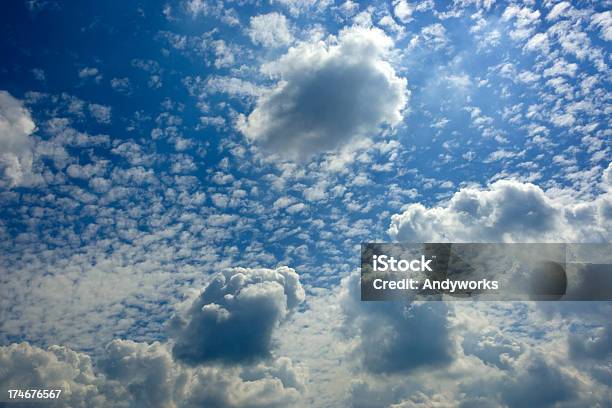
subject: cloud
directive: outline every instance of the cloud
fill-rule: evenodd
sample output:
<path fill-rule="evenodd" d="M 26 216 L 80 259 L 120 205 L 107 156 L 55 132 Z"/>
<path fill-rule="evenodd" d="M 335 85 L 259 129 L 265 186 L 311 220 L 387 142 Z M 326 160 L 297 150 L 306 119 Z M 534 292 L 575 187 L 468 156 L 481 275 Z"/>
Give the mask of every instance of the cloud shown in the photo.
<path fill-rule="evenodd" d="M 406 23 L 410 21 L 414 10 L 410 4 L 404 0 L 398 0 L 393 2 L 394 6 L 393 10 L 395 15 L 401 22 Z"/>
<path fill-rule="evenodd" d="M 47 350 L 32 346 L 27 343 L 21 343 L 0 347 L 0 390 L 33 388 L 42 389 L 62 389 L 61 400 L 64 406 L 83 407 L 126 406 L 122 398 L 125 394 L 119 384 L 106 382 L 103 377 L 96 375 L 90 357 L 83 353 L 76 352 L 66 347 L 56 346 L 50 346 Z"/>
<path fill-rule="evenodd" d="M 98 104 L 88 104 L 89 111 L 92 116 L 98 123 L 107 124 L 111 123 L 111 107 Z"/>
<path fill-rule="evenodd" d="M 595 26 L 600 28 L 600 36 L 603 40 L 608 41 L 612 41 L 612 11 L 605 11 L 605 12 L 593 14 L 591 18 L 591 24 Z"/>
<path fill-rule="evenodd" d="M 320 12 L 325 10 L 332 2 L 331 0 L 274 0 L 273 2 L 281 4 L 287 8 L 292 15 L 296 16 L 301 14 L 307 11 L 314 12 Z"/>
<path fill-rule="evenodd" d="M 555 20 L 564 14 L 567 10 L 571 8 L 571 6 L 569 2 L 565 1 L 557 4 L 553 7 L 546 17 L 547 20 L 552 21 L 550 20 Z"/>
<path fill-rule="evenodd" d="M 446 366 L 454 360 L 454 346 L 448 320 L 449 307 L 443 302 L 406 303 L 402 302 L 360 302 L 359 276 L 356 272 L 344 280 L 344 290 L 341 300 L 341 306 L 345 316 L 350 338 L 355 334 L 359 338 L 356 354 L 362 361 L 365 368 L 374 374 L 384 374 L 408 372 L 421 368 L 437 368 Z"/>
<path fill-rule="evenodd" d="M 420 42 L 422 42 L 432 49 L 437 50 L 441 50 L 449 44 L 449 40 L 446 34 L 446 30 L 442 24 L 436 23 L 427 26 L 422 29 L 420 35 L 416 37 L 415 36 L 411 42 L 411 45 L 415 45 Z"/>
<path fill-rule="evenodd" d="M 170 326 L 175 342 L 173 353 L 177 359 L 190 364 L 197 364 L 210 361 L 218 361 L 228 363 L 248 362 L 270 357 L 272 342 L 272 331 L 304 298 L 304 291 L 294 270 L 286 267 L 275 269 L 251 269 L 237 268 L 218 275 L 184 314 L 176 315 L 172 320 Z"/>
<path fill-rule="evenodd" d="M 528 7 L 522 7 L 512 4 L 506 8 L 502 16 L 502 21 L 514 21 L 514 29 L 509 32 L 510 37 L 514 40 L 524 40 L 530 37 L 533 33 L 537 24 L 539 23 L 540 13 L 538 10 L 532 10 Z"/>
<path fill-rule="evenodd" d="M 253 407 L 285 407 L 294 404 L 303 389 L 303 379 L 289 359 L 283 358 L 247 367 L 187 366 L 173 360 L 171 352 L 166 344 L 155 342 L 150 344 L 124 340 L 115 340 L 107 345 L 104 355 L 95 367 L 87 354 L 74 351 L 66 347 L 54 346 L 44 349 L 23 343 L 0 347 L 0 389 L 61 389 L 62 393 L 57 405 L 69 407 L 123 407 L 128 408 L 149 407 L 154 408 L 171 407 L 192 408 L 205 406 L 210 408 Z"/>
<path fill-rule="evenodd" d="M 0 390 L 32 388 L 63 389 L 57 405 L 73 407 L 213 407 L 279 407 L 294 406 L 304 391 L 304 377 L 301 369 L 294 366 L 289 358 L 272 356 L 271 335 L 278 322 L 304 300 L 304 293 L 297 274 L 290 268 L 282 267 L 275 270 L 260 269 L 254 270 L 239 268 L 221 274 L 206 287 L 203 292 L 186 311 L 187 326 L 181 329 L 175 341 L 148 343 L 117 339 L 109 342 L 99 354 L 95 365 L 89 355 L 56 345 L 44 349 L 24 342 L 0 347 Z M 177 356 L 177 348 L 195 346 L 196 357 L 184 351 Z M 172 323 L 175 327 L 183 321 L 176 317 Z M 253 362 L 256 353 L 265 358 Z"/>
<path fill-rule="evenodd" d="M 16 99 L 5 91 L 0 91 L 0 187 L 9 188 L 17 186 L 24 182 L 32 172 L 33 155 L 32 150 L 33 147 L 30 135 L 35 131 L 36 127 L 29 111 L 23 106 L 22 102 Z"/>
<path fill-rule="evenodd" d="M 519 375 L 505 381 L 499 385 L 503 402 L 510 408 L 527 406 L 538 407 L 554 406 L 560 402 L 569 401 L 575 398 L 575 387 L 571 384 L 577 379 L 569 376 L 557 365 L 553 365 L 537 354 L 527 353 L 520 360 L 515 369 Z"/>
<path fill-rule="evenodd" d="M 447 241 L 485 242 L 508 241 L 558 241 L 581 242 L 587 241 L 606 242 L 612 240 L 610 225 L 612 221 L 612 199 L 610 185 L 608 181 L 612 163 L 604 173 L 602 186 L 604 193 L 589 201 L 577 201 L 547 193 L 534 184 L 508 180 L 497 181 L 485 189 L 472 187 L 462 189 L 455 193 L 446 204 L 428 208 L 419 203 L 411 204 L 400 214 L 393 215 L 388 232 L 393 239 L 401 241 L 426 242 Z"/>
<path fill-rule="evenodd" d="M 338 39 L 330 38 L 325 42 L 304 42 L 292 48 L 278 60 L 263 66 L 264 70 L 279 78 L 278 83 L 258 98 L 255 108 L 239 125 L 240 130 L 252 141 L 293 160 L 304 160 L 315 154 L 338 149 L 357 139 L 376 135 L 382 125 L 397 125 L 402 119 L 402 112 L 407 102 L 406 80 L 397 76 L 388 59 L 393 41 L 380 30 L 354 27 L 342 30 Z"/>
<path fill-rule="evenodd" d="M 172 354 L 166 344 L 156 343 L 149 344 L 130 341 L 115 340 L 106 347 L 106 354 L 100 365 L 102 371 L 108 378 L 124 385 L 131 397 L 131 406 L 138 407 L 144 406 L 157 407 L 177 406 L 184 407 L 264 407 L 268 406 L 281 407 L 294 402 L 303 386 L 303 380 L 289 359 L 283 358 L 248 367 L 230 367 L 208 366 L 188 367 L 172 359 Z"/>
<path fill-rule="evenodd" d="M 81 69 L 78 74 L 79 78 L 81 78 L 94 77 L 98 75 L 99 71 L 97 68 L 93 67 L 86 67 L 82 69 Z"/>
<path fill-rule="evenodd" d="M 293 41 L 293 37 L 290 31 L 286 17 L 282 14 L 274 12 L 272 13 L 254 16 L 250 18 L 250 27 L 248 30 L 248 34 L 253 43 L 272 48 L 284 46 L 289 44 Z"/>

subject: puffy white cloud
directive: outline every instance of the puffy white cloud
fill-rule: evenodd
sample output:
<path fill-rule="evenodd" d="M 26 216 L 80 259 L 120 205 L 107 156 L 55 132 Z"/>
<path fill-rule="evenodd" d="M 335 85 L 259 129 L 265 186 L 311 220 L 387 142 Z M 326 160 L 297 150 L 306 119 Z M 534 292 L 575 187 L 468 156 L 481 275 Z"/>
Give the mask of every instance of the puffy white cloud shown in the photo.
<path fill-rule="evenodd" d="M 269 269 L 249 269 L 239 268 L 225 271 L 214 279 L 185 313 L 176 315 L 172 320 L 170 326 L 175 342 L 173 352 L 176 358 L 189 364 L 196 364 L 208 361 L 235 362 L 246 362 L 266 358 L 270 356 L 273 329 L 304 299 L 304 292 L 296 272 L 287 266 L 273 270 Z"/>
<path fill-rule="evenodd" d="M 100 365 L 102 371 L 108 378 L 122 384 L 129 392 L 130 406 L 166 407 L 170 406 L 187 407 L 281 407 L 292 403 L 298 398 L 303 387 L 303 380 L 300 374 L 293 366 L 290 360 L 283 358 L 247 367 L 202 366 L 190 367 L 174 360 L 166 344 L 155 343 L 149 344 L 130 341 L 115 340 L 107 346 L 105 355 Z"/>
<path fill-rule="evenodd" d="M 539 10 L 532 10 L 528 7 L 522 7 L 512 4 L 506 8 L 502 16 L 502 21 L 514 21 L 514 29 L 509 32 L 510 37 L 514 40 L 524 40 L 531 36 L 536 26 L 539 22 L 540 14 Z"/>
<path fill-rule="evenodd" d="M 604 192 L 590 201 L 576 201 L 560 195 L 556 196 L 532 184 L 509 180 L 497 181 L 485 189 L 472 187 L 462 189 L 455 193 L 446 204 L 428 208 L 419 203 L 411 204 L 400 214 L 394 214 L 388 232 L 392 238 L 401 241 L 428 242 L 445 241 L 489 242 L 502 241 L 528 241 L 605 242 L 612 240 L 611 230 L 612 218 L 612 196 L 609 181 L 610 165 L 604 173 L 602 186 Z"/>
<path fill-rule="evenodd" d="M 91 359 L 88 355 L 76 352 L 66 347 L 50 346 L 47 350 L 32 346 L 27 343 L 21 343 L 0 347 L 0 389 L 4 391 L 8 389 L 62 389 L 61 398 L 54 406 L 84 407 L 127 406 L 125 391 L 119 384 L 106 382 L 104 377 L 95 373 Z"/>
<path fill-rule="evenodd" d="M 404 0 L 398 0 L 393 3 L 394 5 L 393 11 L 395 15 L 398 19 L 404 23 L 406 23 L 410 21 L 414 10 L 411 4 Z"/>
<path fill-rule="evenodd" d="M 62 389 L 61 399 L 50 401 L 51 406 L 72 407 L 160 407 L 216 407 L 220 408 L 239 407 L 285 407 L 295 403 L 303 389 L 303 378 L 288 358 L 281 358 L 257 365 L 229 367 L 217 366 L 206 366 L 190 367 L 174 360 L 167 344 L 157 342 L 150 344 L 124 340 L 115 340 L 108 344 L 99 364 L 95 367 L 87 354 L 77 352 L 65 347 L 55 346 L 44 349 L 23 343 L 0 347 L 0 389 Z"/>
<path fill-rule="evenodd" d="M 254 16 L 250 18 L 250 27 L 248 31 L 249 36 L 254 44 L 260 44 L 266 47 L 278 47 L 290 44 L 293 40 L 286 17 L 282 14 L 275 12 L 267 14 Z"/>
<path fill-rule="evenodd" d="M 315 154 L 337 149 L 356 139 L 376 135 L 381 125 L 397 125 L 402 119 L 402 112 L 407 102 L 406 80 L 397 76 L 388 59 L 393 42 L 382 30 L 353 27 L 341 31 L 338 38 L 330 37 L 327 41 L 303 42 L 292 48 L 278 60 L 265 65 L 263 69 L 279 79 L 276 85 L 259 97 L 252 113 L 239 124 L 240 130 L 250 139 L 269 149 L 295 160 L 303 160 Z"/>
<path fill-rule="evenodd" d="M 32 144 L 30 136 L 36 128 L 35 124 L 29 112 L 20 101 L 15 98 L 5 91 L 0 91 L 0 187 L 6 187 L 10 188 L 19 185 L 31 174 L 33 161 Z"/>

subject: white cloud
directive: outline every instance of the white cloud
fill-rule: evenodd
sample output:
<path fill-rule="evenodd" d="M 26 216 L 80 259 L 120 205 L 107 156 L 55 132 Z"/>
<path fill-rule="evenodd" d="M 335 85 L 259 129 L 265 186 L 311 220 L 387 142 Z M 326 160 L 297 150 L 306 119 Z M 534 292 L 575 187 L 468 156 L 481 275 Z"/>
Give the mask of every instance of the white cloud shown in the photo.
<path fill-rule="evenodd" d="M 442 24 L 436 23 L 424 27 L 421 31 L 420 37 L 424 43 L 435 50 L 439 50 L 446 46 L 449 42 L 449 41 L 446 35 L 446 30 Z"/>
<path fill-rule="evenodd" d="M 537 33 L 529 39 L 529 41 L 525 44 L 524 49 L 527 51 L 540 51 L 547 55 L 549 48 L 549 42 L 546 33 Z"/>
<path fill-rule="evenodd" d="M 111 120 L 111 107 L 98 104 L 89 104 L 88 107 L 90 113 L 95 120 L 100 123 L 105 124 L 109 124 Z"/>
<path fill-rule="evenodd" d="M 31 388 L 62 389 L 59 406 L 74 407 L 116 407 L 135 408 L 144 406 L 153 408 L 172 407 L 190 408 L 203 407 L 280 407 L 291 406 L 298 399 L 303 388 L 303 377 L 288 358 L 280 358 L 256 365 L 239 367 L 211 366 L 188 367 L 174 360 L 167 344 L 155 342 L 151 344 L 122 340 L 115 340 L 107 345 L 99 365 L 95 367 L 87 354 L 74 351 L 65 347 L 51 346 L 47 350 L 24 343 L 0 347 L 0 388 L 4 390 Z"/>
<path fill-rule="evenodd" d="M 197 93 L 201 87 L 201 92 L 214 93 L 222 92 L 231 96 L 246 97 L 252 97 L 260 95 L 262 91 L 259 87 L 247 81 L 238 78 L 217 76 L 211 76 L 205 81 L 198 77 L 192 79 L 186 84 L 191 92 Z"/>
<path fill-rule="evenodd" d="M 596 198 L 589 201 L 571 200 L 563 196 L 556 196 L 533 184 L 507 180 L 502 180 L 494 183 L 486 189 L 472 187 L 462 189 L 455 193 L 446 204 L 428 208 L 419 203 L 411 204 L 400 214 L 394 214 L 388 232 L 392 238 L 401 241 L 425 242 L 448 241 L 481 242 L 510 241 L 531 241 L 606 242 L 612 240 L 612 195 L 608 184 L 604 184 L 606 191 Z M 604 174 L 604 183 L 610 171 L 610 165 Z"/>
<path fill-rule="evenodd" d="M 216 40 L 212 42 L 213 47 L 215 55 L 215 59 L 214 64 L 216 68 L 223 68 L 230 67 L 234 65 L 235 59 L 234 53 L 231 46 L 221 39 L 222 40 Z"/>
<path fill-rule="evenodd" d="M 254 16 L 250 18 L 250 27 L 248 31 L 249 36 L 254 44 L 260 44 L 266 47 L 274 48 L 288 45 L 293 41 L 293 37 L 290 31 L 286 17 L 282 14 L 274 12 L 267 14 Z"/>
<path fill-rule="evenodd" d="M 533 34 L 536 25 L 539 23 L 540 13 L 538 10 L 532 10 L 528 7 L 520 7 L 514 4 L 507 7 L 502 16 L 502 21 L 514 21 L 514 29 L 510 31 L 509 35 L 514 40 L 524 40 Z"/>
<path fill-rule="evenodd" d="M 208 14 L 210 8 L 208 2 L 200 0 L 189 0 L 184 3 L 184 6 L 188 14 L 189 14 L 194 18 L 198 17 L 200 14 L 204 15 Z"/>
<path fill-rule="evenodd" d="M 34 131 L 36 127 L 31 116 L 29 111 L 25 108 L 21 102 L 13 97 L 7 91 L 0 91 L 0 187 L 6 187 L 11 188 L 19 185 L 27 178 L 31 175 L 33 162 L 32 143 L 30 136 Z"/>
<path fill-rule="evenodd" d="M 546 17 L 547 21 L 553 21 L 557 19 L 564 14 L 567 10 L 571 8 L 571 6 L 569 2 L 565 1 L 555 4 L 555 5 L 551 10 Z"/>
<path fill-rule="evenodd" d="M 82 69 L 81 69 L 78 74 L 80 78 L 96 77 L 98 75 L 99 71 L 97 68 L 93 67 L 86 67 Z"/>
<path fill-rule="evenodd" d="M 394 42 L 380 30 L 354 27 L 341 31 L 338 40 L 330 37 L 326 42 L 302 43 L 291 49 L 277 61 L 264 66 L 264 70 L 280 78 L 278 83 L 260 97 L 253 112 L 239 124 L 240 130 L 251 140 L 294 160 L 303 160 L 315 154 L 338 149 L 356 139 L 375 136 L 382 124 L 397 125 L 402 119 L 402 112 L 407 102 L 406 80 L 397 76 L 393 68 L 388 61 L 388 55 Z"/>
<path fill-rule="evenodd" d="M 591 24 L 600 28 L 600 37 L 606 41 L 612 41 L 612 11 L 605 11 L 605 12 L 593 14 L 591 18 Z"/>
<path fill-rule="evenodd" d="M 275 3 L 279 3 L 286 7 L 292 15 L 296 16 L 308 11 L 313 12 L 320 12 L 325 10 L 332 2 L 331 0 L 272 0 L 271 2 Z"/>
<path fill-rule="evenodd" d="M 395 15 L 398 19 L 404 23 L 406 23 L 410 21 L 414 10 L 411 4 L 404 0 L 398 0 L 394 2 L 394 6 L 393 10 Z"/>
<path fill-rule="evenodd" d="M 1 390 L 27 388 L 62 389 L 61 400 L 64 406 L 79 406 L 102 407 L 121 403 L 125 393 L 119 384 L 106 382 L 104 378 L 95 374 L 90 357 L 85 354 L 76 352 L 66 347 L 52 346 L 46 350 L 24 343 L 0 347 L 0 366 L 4 369 L 0 370 L 0 386 Z"/>
<path fill-rule="evenodd" d="M 125 77 L 123 78 L 112 78 L 110 82 L 111 86 L 114 90 L 128 94 L 131 92 L 131 84 L 129 78 Z"/>

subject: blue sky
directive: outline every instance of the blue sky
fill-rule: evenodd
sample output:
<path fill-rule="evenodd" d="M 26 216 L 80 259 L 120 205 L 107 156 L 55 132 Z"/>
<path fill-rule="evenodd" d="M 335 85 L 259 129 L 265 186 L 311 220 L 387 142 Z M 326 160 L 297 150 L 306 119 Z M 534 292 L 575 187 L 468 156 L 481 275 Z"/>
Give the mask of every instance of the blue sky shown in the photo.
<path fill-rule="evenodd" d="M 610 399 L 611 346 L 607 303 L 551 306 L 513 303 L 492 305 L 398 304 L 373 307 L 353 302 L 361 241 L 455 242 L 610 242 L 612 225 L 609 43 L 612 38 L 610 2 L 393 1 L 365 3 L 307 0 L 60 3 L 42 0 L 6 4 L 0 20 L 0 203 L 0 346 L 7 366 L 22 352 L 63 367 L 75 390 L 87 385 L 73 379 L 70 352 L 88 361 L 102 406 L 122 394 L 126 405 L 143 406 L 142 396 L 119 384 L 124 376 L 136 378 L 136 388 L 148 389 L 156 380 L 130 371 L 129 356 L 162 365 L 169 394 L 151 396 L 151 406 L 245 406 L 250 398 L 255 406 L 459 406 L 485 406 L 481 388 L 491 389 L 491 406 L 594 406 Z M 174 375 L 186 375 L 195 383 L 217 372 L 219 395 L 185 389 Z M 399 359 L 399 370 L 386 371 L 387 351 L 405 348 L 433 355 L 428 360 Z M 540 376 L 561 386 L 537 400 Z M 243 355 L 214 342 L 211 331 L 245 351 Z M 389 345 L 369 367 L 368 350 L 380 343 Z M 93 403 L 93 397 L 74 391 L 68 404 Z M 469 382 L 451 386 L 454 377 L 469 374 Z M 432 344 L 421 331 L 435 333 L 441 340 Z M 232 297 L 254 295 L 235 304 L 219 293 Z M 26 379 L 28 367 L 15 367 Z M 2 386 L 14 380 L 0 377 Z"/>

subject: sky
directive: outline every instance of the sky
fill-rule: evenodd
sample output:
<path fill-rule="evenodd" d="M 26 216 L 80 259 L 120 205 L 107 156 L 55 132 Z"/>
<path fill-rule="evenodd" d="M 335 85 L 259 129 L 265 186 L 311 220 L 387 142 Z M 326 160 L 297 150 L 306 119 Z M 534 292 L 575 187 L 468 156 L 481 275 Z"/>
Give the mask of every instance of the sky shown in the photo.
<path fill-rule="evenodd" d="M 65 390 L 56 406 L 179 407 L 605 407 L 612 398 L 612 306 L 607 302 L 361 302 L 359 298 L 359 250 L 361 242 L 610 242 L 612 238 L 612 187 L 609 48 L 612 37 L 611 1 L 541 1 L 505 2 L 490 0 L 355 2 L 330 0 L 69 2 L 30 0 L 4 3 L 0 23 L 0 369 L 0 389 L 54 386 Z"/>

